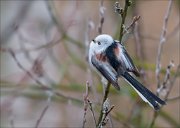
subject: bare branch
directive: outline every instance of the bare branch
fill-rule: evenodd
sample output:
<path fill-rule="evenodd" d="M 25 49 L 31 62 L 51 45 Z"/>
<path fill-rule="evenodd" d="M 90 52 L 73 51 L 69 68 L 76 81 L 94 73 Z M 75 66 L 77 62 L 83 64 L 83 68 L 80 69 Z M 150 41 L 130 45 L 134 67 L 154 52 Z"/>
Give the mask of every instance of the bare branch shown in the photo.
<path fill-rule="evenodd" d="M 129 33 L 128 30 L 134 26 L 136 22 L 140 19 L 140 16 L 134 16 L 132 21 L 130 25 L 127 27 L 123 33 L 123 34 L 128 33 Z"/>
<path fill-rule="evenodd" d="M 90 108 L 93 118 L 95 125 L 97 125 L 94 112 L 92 105 L 92 102 L 88 99 L 89 108 Z"/>
<path fill-rule="evenodd" d="M 179 100 L 180 98 L 180 96 L 176 96 L 176 97 L 169 98 L 165 101 L 169 101 L 167 102 L 172 101 Z"/>
<path fill-rule="evenodd" d="M 103 118 L 101 123 L 103 127 L 105 125 L 106 125 L 107 120 L 106 122 L 107 117 L 112 110 L 115 106 L 114 105 L 112 106 L 111 107 L 105 114 Z"/>
<path fill-rule="evenodd" d="M 29 9 L 31 6 L 33 2 L 34 1 L 22 1 L 21 4 L 21 6 L 19 6 L 20 8 L 16 14 L 14 15 L 16 15 L 7 26 L 8 27 L 3 28 L 5 29 L 0 31 L 2 31 L 1 33 L 2 35 L 0 37 L 1 44 L 4 43 L 6 43 L 9 38 L 10 40 L 10 38 L 15 31 L 16 33 L 16 31 L 20 26 L 24 20 L 26 16 L 27 12 L 28 14 Z"/>
<path fill-rule="evenodd" d="M 140 36 L 140 27 L 138 22 L 136 22 L 134 26 L 134 34 L 135 40 L 136 46 L 135 44 L 136 48 L 136 54 L 139 59 L 143 59 L 144 57 L 143 51 L 142 44 Z"/>
<path fill-rule="evenodd" d="M 50 105 L 52 97 L 51 99 L 52 96 L 50 91 L 47 101 L 47 104 L 44 108 L 39 118 L 36 123 L 35 128 L 38 128 L 40 123 L 42 120 Z"/>
<path fill-rule="evenodd" d="M 179 73 L 180 75 L 180 66 L 179 64 L 176 70 L 176 72 L 174 76 L 171 80 L 169 84 L 169 89 L 168 89 L 164 99 L 166 100 L 164 101 L 166 101 L 173 87 L 176 80 L 178 76 Z"/>
<path fill-rule="evenodd" d="M 170 13 L 172 6 L 172 0 L 169 0 L 168 8 L 164 18 L 164 21 L 162 31 L 160 38 L 160 41 L 158 49 L 158 53 L 156 63 L 156 72 L 157 86 L 159 89 L 160 85 L 160 77 L 161 63 L 161 56 L 163 48 L 163 44 L 167 41 L 166 40 L 167 26 Z"/>
<path fill-rule="evenodd" d="M 114 107 L 114 105 L 110 106 L 109 99 L 105 99 L 107 100 L 103 103 L 103 114 L 102 119 L 100 123 L 98 125 L 99 128 L 106 125 L 109 119 L 108 117 L 107 119 L 107 117 L 111 111 Z"/>
<path fill-rule="evenodd" d="M 170 72 L 171 68 L 175 65 L 174 64 L 172 60 L 169 65 L 167 67 L 166 72 L 163 83 L 162 84 L 157 90 L 157 94 L 159 95 L 163 90 L 168 90 L 166 89 L 167 87 L 168 82 L 170 79 Z"/>
<path fill-rule="evenodd" d="M 45 85 L 34 76 L 30 71 L 26 70 L 23 66 L 18 60 L 16 57 L 15 53 L 11 50 L 9 50 L 10 55 L 11 55 L 19 68 L 21 69 L 32 79 L 41 87 L 41 89 L 52 92 L 54 95 L 67 99 L 75 101 L 82 103 L 82 101 L 73 97 L 67 96 L 61 93 L 54 90 L 46 85 Z"/>
<path fill-rule="evenodd" d="M 128 8 L 131 4 L 130 0 L 125 0 L 125 3 L 122 15 L 121 14 L 122 18 L 122 19 L 120 27 L 120 31 L 119 40 L 121 42 L 123 35 L 125 23 L 126 16 L 127 14 Z"/>
<path fill-rule="evenodd" d="M 158 53 L 156 63 L 156 72 L 157 86 L 158 90 L 160 87 L 160 79 L 161 63 L 161 56 L 163 48 L 163 44 L 167 41 L 166 40 L 167 26 L 170 13 L 172 6 L 172 0 L 169 0 L 168 6 L 164 19 L 162 31 L 160 38 L 160 41 L 158 49 Z M 154 115 L 149 127 L 149 128 L 153 128 L 154 125 L 157 117 L 158 117 L 158 112 L 154 112 Z M 168 94 L 169 93 L 166 93 L 166 97 Z M 159 94 L 157 91 L 157 95 Z"/>
<path fill-rule="evenodd" d="M 88 99 L 89 91 L 88 90 L 89 86 L 89 82 L 87 80 L 86 85 L 86 92 L 83 97 L 84 97 L 84 111 L 83 120 L 83 124 L 82 128 L 86 127 L 85 126 L 86 121 L 86 117 L 88 106 L 88 101 L 87 103 Z"/>
<path fill-rule="evenodd" d="M 105 93 L 103 98 L 102 107 L 101 105 L 101 110 L 98 122 L 99 123 L 95 126 L 99 126 L 100 122 L 101 123 L 103 116 L 103 105 L 106 100 L 108 96 L 111 83 L 109 82 L 108 81 L 107 87 L 105 89 Z"/>
<path fill-rule="evenodd" d="M 57 41 L 52 40 L 52 41 L 46 44 L 42 45 L 38 47 L 27 49 L 13 49 L 14 54 L 15 53 L 18 54 L 18 53 L 29 52 L 35 51 L 46 48 L 51 48 L 57 44 L 61 42 L 60 41 L 64 38 L 63 37 L 56 40 Z M 0 52 L 10 52 L 8 51 L 12 50 L 11 48 L 1 48 L 0 46 Z"/>
<path fill-rule="evenodd" d="M 99 8 L 100 16 L 100 23 L 98 27 L 98 33 L 101 34 L 102 34 L 102 29 L 105 17 L 104 19 L 104 13 L 105 7 L 103 5 L 103 0 L 101 0 L 100 5 L 100 10 Z"/>

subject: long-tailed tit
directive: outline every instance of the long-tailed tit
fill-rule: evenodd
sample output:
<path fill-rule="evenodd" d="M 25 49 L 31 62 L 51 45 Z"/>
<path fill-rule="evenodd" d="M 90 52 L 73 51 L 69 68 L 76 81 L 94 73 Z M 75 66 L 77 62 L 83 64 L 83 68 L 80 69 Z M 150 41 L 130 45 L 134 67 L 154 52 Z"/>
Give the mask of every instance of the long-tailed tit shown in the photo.
<path fill-rule="evenodd" d="M 138 70 L 133 63 L 132 59 L 131 59 L 123 45 L 118 42 L 120 41 L 114 40 L 111 36 L 104 34 L 98 36 L 93 40 L 92 40 L 90 44 L 89 55 L 89 62 L 92 67 L 95 67 L 99 73 L 111 83 L 117 90 L 120 90 L 120 87 L 117 81 L 118 81 L 118 77 L 122 77 L 132 86 L 142 99 L 146 102 L 156 110 L 160 109 L 160 105 L 165 105 L 166 103 L 158 97 L 145 87 L 132 76 L 128 73 L 131 72 L 137 76 L 139 76 L 139 72 Z"/>

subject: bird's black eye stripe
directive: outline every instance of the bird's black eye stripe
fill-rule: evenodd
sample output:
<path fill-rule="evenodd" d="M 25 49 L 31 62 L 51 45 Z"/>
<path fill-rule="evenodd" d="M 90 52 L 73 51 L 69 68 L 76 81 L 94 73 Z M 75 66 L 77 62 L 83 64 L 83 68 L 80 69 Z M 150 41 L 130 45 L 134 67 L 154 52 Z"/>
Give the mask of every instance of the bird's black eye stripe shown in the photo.
<path fill-rule="evenodd" d="M 98 45 L 101 45 L 101 42 L 98 41 Z"/>

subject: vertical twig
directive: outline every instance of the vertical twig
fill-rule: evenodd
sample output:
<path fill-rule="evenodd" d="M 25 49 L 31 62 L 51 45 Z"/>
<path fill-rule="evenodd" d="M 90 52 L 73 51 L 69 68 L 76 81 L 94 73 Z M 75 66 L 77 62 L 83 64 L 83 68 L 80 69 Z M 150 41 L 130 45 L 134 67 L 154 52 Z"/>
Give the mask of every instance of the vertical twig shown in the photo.
<path fill-rule="evenodd" d="M 142 52 L 143 47 L 142 49 L 142 43 L 140 37 L 140 29 L 139 31 L 140 27 L 138 22 L 136 23 L 135 24 L 134 28 L 134 32 L 136 47 L 136 54 L 139 59 L 143 59 L 144 57 L 143 50 Z"/>
<path fill-rule="evenodd" d="M 100 5 L 100 10 L 99 8 L 100 16 L 100 22 L 98 28 L 98 33 L 101 34 L 102 34 L 102 30 L 105 17 L 104 19 L 104 13 L 105 7 L 103 6 L 103 2 L 105 1 L 101 0 Z"/>
<path fill-rule="evenodd" d="M 164 89 L 167 90 L 166 87 L 167 89 L 167 85 L 170 80 L 170 72 L 171 68 L 175 65 L 174 64 L 172 60 L 169 65 L 167 67 L 166 72 L 163 83 L 162 83 L 158 89 L 157 90 L 157 94 L 160 94 Z"/>
<path fill-rule="evenodd" d="M 172 0 L 169 0 L 169 2 L 166 14 L 165 15 L 163 24 L 162 31 L 160 38 L 160 41 L 158 49 L 158 53 L 156 63 L 156 71 L 157 87 L 159 90 L 160 86 L 160 78 L 161 62 L 161 56 L 163 48 L 163 44 L 166 42 L 167 26 L 170 13 L 172 6 Z M 154 112 L 154 115 L 149 127 L 149 128 L 153 128 L 154 125 L 157 117 L 158 117 L 158 112 Z M 158 91 L 157 94 L 158 95 L 159 95 Z"/>
<path fill-rule="evenodd" d="M 157 89 L 157 94 L 159 95 L 163 90 L 167 90 L 164 92 L 166 92 L 164 98 L 165 96 L 164 100 L 166 101 L 169 94 L 174 84 L 175 79 L 176 79 L 180 69 L 180 64 L 178 67 L 173 79 L 170 81 L 170 70 L 173 65 L 174 65 L 171 61 L 170 64 L 167 66 L 166 73 L 164 80 L 161 86 Z M 157 117 L 158 117 L 159 113 L 160 112 L 155 111 L 153 117 L 153 118 L 149 127 L 149 128 L 153 128 L 154 125 Z M 167 86 L 167 84 L 168 84 L 171 86 L 167 89 L 166 85 Z M 170 83 L 167 82 L 171 81 L 170 82 Z"/>
<path fill-rule="evenodd" d="M 169 89 L 168 89 L 164 99 L 165 99 L 166 102 L 167 100 L 167 99 L 170 93 L 175 82 L 178 76 L 179 73 L 180 75 L 180 66 L 179 64 L 176 70 L 176 72 L 174 76 L 171 80 L 170 82 L 170 86 Z"/>
<path fill-rule="evenodd" d="M 14 123 L 14 118 L 15 117 L 11 116 L 10 123 L 11 128 L 15 128 Z"/>
<path fill-rule="evenodd" d="M 112 107 L 108 106 L 108 108 L 104 108 L 105 110 L 103 113 L 103 117 L 98 127 L 100 127 L 105 126 L 109 118 L 107 118 L 108 115 L 114 107 L 114 105 L 110 106 Z M 106 101 L 109 102 L 107 101 L 108 99 L 104 102 L 105 105 Z M 104 104 L 103 106 L 105 106 Z M 110 103 L 108 103 L 108 104 L 109 104 Z"/>
<path fill-rule="evenodd" d="M 86 127 L 85 126 L 86 120 L 86 116 L 88 107 L 87 98 L 88 100 L 89 91 L 88 90 L 89 86 L 89 82 L 87 80 L 86 85 L 86 92 L 83 97 L 84 97 L 84 109 L 83 122 L 82 128 Z"/>
<path fill-rule="evenodd" d="M 92 103 L 89 99 L 88 102 L 88 103 L 92 114 L 95 125 L 96 126 L 97 125 L 95 115 L 92 105 Z"/>
<path fill-rule="evenodd" d="M 92 102 L 90 101 L 88 97 L 89 95 L 89 83 L 87 80 L 86 85 L 86 93 L 84 95 L 84 111 L 83 120 L 83 124 L 82 128 L 86 127 L 85 126 L 86 121 L 86 117 L 88 106 L 88 104 L 93 117 L 95 125 L 95 127 L 97 123 L 96 122 L 94 111 L 92 106 Z"/>
<path fill-rule="evenodd" d="M 44 108 L 39 118 L 36 123 L 35 128 L 39 128 L 38 127 L 44 116 L 47 111 L 47 109 L 48 109 L 51 102 L 51 98 L 53 94 L 50 92 L 49 92 L 48 96 L 49 95 L 47 100 L 47 104 Z"/>
<path fill-rule="evenodd" d="M 111 83 L 109 81 L 105 90 L 105 93 L 103 98 L 103 102 L 102 102 L 100 115 L 98 121 L 97 125 L 98 127 L 100 123 L 101 123 L 103 115 L 103 105 L 106 100 L 108 96 Z"/>
<path fill-rule="evenodd" d="M 161 56 L 163 48 L 163 45 L 166 41 L 167 27 L 169 17 L 172 6 L 172 0 L 169 0 L 168 8 L 164 18 L 164 21 L 162 31 L 160 38 L 160 41 L 158 49 L 158 53 L 156 63 L 156 72 L 157 86 L 159 89 L 160 85 L 160 77 L 161 63 Z"/>
<path fill-rule="evenodd" d="M 122 19 L 120 27 L 120 31 L 119 40 L 121 42 L 123 36 L 124 26 L 125 21 L 128 9 L 128 8 L 131 4 L 130 0 L 125 0 L 125 4 L 124 9 L 122 13 Z"/>

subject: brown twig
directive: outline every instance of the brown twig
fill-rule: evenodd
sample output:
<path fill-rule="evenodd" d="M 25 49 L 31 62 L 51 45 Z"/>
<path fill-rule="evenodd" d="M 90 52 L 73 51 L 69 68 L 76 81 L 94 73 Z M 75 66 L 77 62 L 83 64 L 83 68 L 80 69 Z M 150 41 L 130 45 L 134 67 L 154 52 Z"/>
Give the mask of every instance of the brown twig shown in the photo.
<path fill-rule="evenodd" d="M 176 96 L 176 97 L 169 98 L 166 100 L 167 102 L 172 101 L 179 100 L 180 98 L 180 96 Z"/>
<path fill-rule="evenodd" d="M 95 125 L 96 127 L 96 121 L 94 111 L 92 106 L 92 102 L 90 101 L 88 97 L 89 95 L 89 83 L 87 80 L 86 85 L 86 93 L 84 95 L 84 111 L 83 122 L 83 126 L 82 127 L 84 128 L 85 126 L 86 120 L 86 116 L 88 107 L 88 105 L 92 114 L 92 116 L 94 120 Z"/>
<path fill-rule="evenodd" d="M 100 23 L 98 27 L 98 33 L 101 34 L 102 34 L 102 30 L 105 17 L 104 18 L 104 13 L 105 7 L 103 5 L 103 0 L 101 0 L 100 5 L 100 10 L 99 8 L 100 16 Z"/>
<path fill-rule="evenodd" d="M 128 27 L 127 27 L 123 33 L 123 34 L 128 33 L 128 30 L 134 26 L 136 22 L 140 19 L 140 16 L 134 16 L 132 21 Z"/>
<path fill-rule="evenodd" d="M 83 97 L 84 97 L 84 109 L 83 122 L 82 128 L 86 127 L 85 126 L 86 121 L 86 117 L 88 106 L 88 99 L 89 91 L 88 90 L 89 86 L 89 82 L 87 80 L 86 85 L 86 92 Z"/>
<path fill-rule="evenodd" d="M 1 33 L 2 35 L 0 36 L 0 40 L 1 44 L 4 43 L 6 43 L 9 38 L 10 40 L 10 38 L 14 32 L 17 32 L 15 31 L 19 28 L 26 17 L 30 7 L 31 7 L 31 6 L 33 2 L 34 1 L 26 1 L 24 2 L 20 3 L 22 4 L 18 3 L 20 4 L 19 9 L 15 15 L 13 19 L 11 19 L 11 22 L 7 25 L 8 26 L 4 28 Z"/>
<path fill-rule="evenodd" d="M 163 25 L 162 32 L 160 37 L 160 41 L 158 49 L 158 53 L 156 63 L 156 72 L 157 86 L 159 89 L 160 85 L 160 78 L 161 64 L 161 56 L 163 48 L 163 45 L 166 41 L 167 27 L 169 17 L 172 6 L 172 0 L 169 0 L 169 2 L 166 14 L 165 15 Z"/>
<path fill-rule="evenodd" d="M 174 76 L 170 81 L 169 85 L 169 89 L 168 89 L 164 99 L 165 99 L 166 102 L 167 100 L 167 99 L 172 89 L 177 78 L 180 73 L 180 66 L 179 64 L 176 70 L 176 72 Z"/>
<path fill-rule="evenodd" d="M 161 94 L 163 90 L 164 90 L 166 89 L 164 99 L 166 102 L 168 97 L 169 96 L 170 92 L 171 91 L 173 86 L 178 74 L 180 71 L 180 64 L 178 67 L 173 79 L 170 81 L 170 70 L 173 65 L 173 64 L 171 61 L 170 63 L 167 67 L 166 73 L 163 83 L 159 88 L 158 90 L 157 88 L 157 95 Z M 151 128 L 153 127 L 157 117 L 158 117 L 159 113 L 160 112 L 155 111 L 154 114 L 153 118 L 151 122 L 150 127 Z M 167 90 L 166 87 L 168 84 L 169 86 L 169 87 Z M 171 82 L 168 82 L 169 81 Z"/>
<path fill-rule="evenodd" d="M 95 115 L 92 105 L 92 103 L 88 98 L 88 102 L 90 110 L 92 114 L 93 119 L 96 127 L 96 124 L 97 126 Z"/>
<path fill-rule="evenodd" d="M 100 127 L 105 126 L 108 120 L 107 121 L 107 117 L 112 110 L 115 106 L 113 105 L 114 106 L 110 106 L 112 107 L 105 112 L 101 122 L 98 127 Z"/>
<path fill-rule="evenodd" d="M 156 63 L 156 71 L 157 87 L 158 88 L 157 91 L 160 87 L 160 83 L 161 85 L 160 81 L 160 77 L 161 65 L 161 56 L 163 48 L 163 44 L 166 42 L 167 26 L 170 13 L 172 6 L 172 0 L 169 0 L 167 11 L 165 15 L 163 25 L 162 32 L 160 37 L 160 41 L 158 49 L 158 53 Z M 149 128 L 153 128 L 154 125 L 157 117 L 158 117 L 158 112 L 154 112 L 154 115 L 149 127 Z M 159 92 L 157 92 L 157 95 L 159 95 Z"/>
<path fill-rule="evenodd" d="M 45 85 L 34 76 L 30 71 L 26 70 L 22 64 L 20 63 L 16 57 L 16 55 L 10 48 L 9 52 L 12 57 L 16 63 L 18 67 L 22 70 L 33 80 L 41 87 L 41 89 L 52 92 L 54 95 L 67 99 L 75 101 L 82 103 L 82 101 L 73 97 L 67 96 L 59 92 L 54 90 L 50 87 L 49 87 L 46 85 Z"/>
<path fill-rule="evenodd" d="M 123 11 L 121 17 L 122 15 L 122 22 L 121 20 L 120 31 L 119 39 L 120 43 L 122 40 L 124 29 L 125 24 L 124 26 L 126 17 L 128 9 L 128 8 L 131 4 L 130 0 L 125 0 L 125 3 Z"/>
<path fill-rule="evenodd" d="M 47 100 L 47 104 L 44 108 L 39 118 L 36 123 L 35 128 L 38 128 L 40 123 L 42 120 L 50 105 L 51 101 L 51 97 L 52 97 L 50 93 L 49 96 Z"/>
<path fill-rule="evenodd" d="M 157 90 L 157 95 L 159 95 L 163 90 L 167 90 L 167 85 L 170 79 L 170 72 L 171 68 L 175 65 L 174 64 L 172 60 L 169 65 L 167 67 L 166 72 L 163 83 L 162 82 L 162 86 L 161 84 L 160 86 Z"/>
<path fill-rule="evenodd" d="M 36 51 L 42 49 L 46 48 L 44 49 L 51 48 L 57 44 L 60 43 L 63 38 L 63 37 L 60 38 L 55 41 L 53 39 L 52 41 L 48 43 L 34 48 L 26 49 L 14 49 L 13 50 L 13 52 L 17 54 L 20 53 L 27 52 L 31 52 Z M 12 50 L 11 48 L 1 48 L 0 46 L 0 52 L 10 52 L 8 51 Z"/>
<path fill-rule="evenodd" d="M 15 128 L 14 125 L 14 117 L 11 117 L 10 122 L 11 128 Z M 11 116 L 12 116 L 12 115 L 11 114 Z"/>
<path fill-rule="evenodd" d="M 105 89 L 105 93 L 103 98 L 102 107 L 101 105 L 101 110 L 98 122 L 96 126 L 99 126 L 100 122 L 101 123 L 103 115 L 103 105 L 106 100 L 108 96 L 111 83 L 109 82 L 108 81 L 107 87 Z"/>
<path fill-rule="evenodd" d="M 140 37 L 140 27 L 138 22 L 136 22 L 134 28 L 134 34 L 135 40 L 136 46 L 135 44 L 136 48 L 136 54 L 139 60 L 140 58 L 142 60 L 144 57 L 142 45 L 142 41 Z"/>

